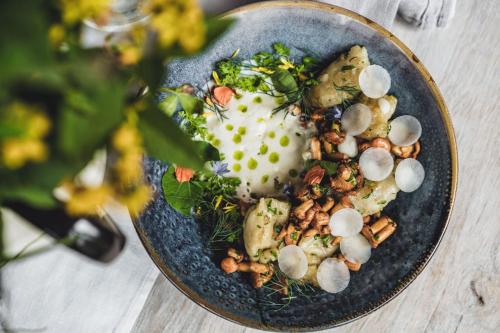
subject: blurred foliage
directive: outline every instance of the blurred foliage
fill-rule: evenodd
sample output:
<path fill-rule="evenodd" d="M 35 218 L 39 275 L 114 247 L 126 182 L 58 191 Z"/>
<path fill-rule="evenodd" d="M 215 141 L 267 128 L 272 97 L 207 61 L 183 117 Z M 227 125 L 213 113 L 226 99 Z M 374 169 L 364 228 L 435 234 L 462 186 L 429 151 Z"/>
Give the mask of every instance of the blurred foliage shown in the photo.
<path fill-rule="evenodd" d="M 0 202 L 20 201 L 39 208 L 52 208 L 62 204 L 53 195 L 54 188 L 63 185 L 69 197 L 64 205 L 69 213 L 75 215 L 91 214 L 104 201 L 95 199 L 113 197 L 128 205 L 132 213 L 137 214 L 147 202 L 151 194 L 142 177 L 142 153 L 197 170 L 201 168 L 213 152 L 205 143 L 195 142 L 179 128 L 176 122 L 157 106 L 156 96 L 166 63 L 174 57 L 190 55 L 201 51 L 230 26 L 230 20 L 205 18 L 195 0 L 148 0 L 141 9 L 150 19 L 135 25 L 127 31 L 108 35 L 102 48 L 83 48 L 80 42 L 84 19 L 90 19 L 98 25 L 105 24 L 110 14 L 107 0 L 1 0 L 0 5 L 0 156 Z M 105 184 L 92 188 L 74 181 L 74 177 L 92 158 L 96 151 L 105 147 L 114 151 L 116 162 L 111 169 L 111 175 Z M 148 92 L 143 94 L 145 86 Z"/>

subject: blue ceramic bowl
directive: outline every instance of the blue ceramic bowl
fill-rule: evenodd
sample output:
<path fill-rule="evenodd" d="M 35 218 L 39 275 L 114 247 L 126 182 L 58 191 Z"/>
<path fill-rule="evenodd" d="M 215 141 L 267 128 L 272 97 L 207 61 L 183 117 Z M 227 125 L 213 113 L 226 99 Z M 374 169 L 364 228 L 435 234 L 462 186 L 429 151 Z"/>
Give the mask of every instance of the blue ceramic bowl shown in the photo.
<path fill-rule="evenodd" d="M 318 290 L 310 299 L 296 299 L 287 307 L 279 311 L 267 305 L 263 291 L 252 288 L 246 275 L 238 273 L 227 275 L 219 269 L 220 254 L 207 249 L 208 230 L 191 218 L 186 218 L 178 214 L 164 201 L 160 183 L 166 164 L 147 158 L 145 165 L 148 179 L 155 189 L 155 199 L 135 223 L 137 231 L 152 259 L 169 280 L 191 299 L 205 308 L 225 318 L 244 325 L 260 329 L 306 331 L 329 328 L 352 321 L 373 311 L 385 304 L 410 284 L 423 269 L 436 249 L 446 228 L 453 203 L 457 180 L 457 156 L 453 130 L 444 102 L 431 76 L 411 51 L 390 33 L 368 19 L 344 9 L 309 1 L 287 2 L 275 1 L 259 3 L 240 8 L 227 14 L 237 19 L 235 26 L 205 53 L 194 58 L 177 61 L 169 65 L 165 86 L 177 86 L 184 83 L 203 85 L 209 78 L 215 62 L 230 55 L 236 48 L 241 48 L 240 56 L 244 59 L 261 50 L 270 50 L 272 43 L 281 42 L 292 47 L 292 55 L 299 57 L 304 50 L 326 61 L 334 59 L 335 55 L 347 50 L 354 44 L 361 44 L 367 47 L 371 61 L 388 69 L 392 79 L 391 93 L 398 97 L 396 116 L 408 113 L 418 118 L 423 126 L 422 153 L 418 156 L 426 171 L 426 178 L 422 186 L 414 193 L 399 193 L 397 199 L 386 208 L 387 214 L 400 224 L 396 234 L 374 251 L 369 262 L 363 265 L 360 271 L 352 274 L 349 288 L 338 294 L 329 294 Z"/>

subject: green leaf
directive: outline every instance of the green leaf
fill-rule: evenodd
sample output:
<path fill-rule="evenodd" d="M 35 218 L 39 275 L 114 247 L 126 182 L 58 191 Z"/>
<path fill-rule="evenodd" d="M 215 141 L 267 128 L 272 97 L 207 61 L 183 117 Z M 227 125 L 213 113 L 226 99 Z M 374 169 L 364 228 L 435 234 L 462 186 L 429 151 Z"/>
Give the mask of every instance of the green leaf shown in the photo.
<path fill-rule="evenodd" d="M 79 107 L 73 97 L 72 103 L 65 103 L 61 109 L 58 127 L 58 144 L 59 148 L 64 155 L 73 159 L 82 158 L 87 160 L 91 158 L 96 149 L 103 147 L 111 131 L 115 128 L 123 121 L 124 117 L 123 112 L 126 89 L 124 83 L 114 82 L 110 81 L 100 84 L 91 80 L 97 78 L 91 78 L 86 84 L 81 86 L 77 95 L 77 99 L 86 100 Z"/>
<path fill-rule="evenodd" d="M 177 95 L 173 94 L 167 97 L 159 103 L 159 108 L 168 116 L 172 116 L 175 112 L 177 110 L 178 100 Z"/>
<path fill-rule="evenodd" d="M 55 207 L 58 203 L 52 195 L 52 191 L 49 191 L 46 189 L 30 186 L 28 187 L 16 187 L 12 188 L 2 189 L 2 198 L 11 200 L 16 201 L 20 201 L 26 203 L 30 205 L 38 208 L 42 208 L 46 209 Z"/>
<path fill-rule="evenodd" d="M 182 108 L 184 111 L 192 114 L 196 112 L 201 110 L 203 107 L 203 103 L 198 97 L 183 93 L 176 93 L 177 96 Z"/>
<path fill-rule="evenodd" d="M 50 52 L 47 34 L 48 29 L 46 8 L 49 6 L 45 1 L 39 0 L 26 1 L 4 0 L 0 2 L 0 45 L 3 45 L 0 49 L 0 84 L 11 79 L 18 79 L 24 76 L 33 75 L 36 70 L 43 67 L 48 67 L 53 61 Z"/>
<path fill-rule="evenodd" d="M 286 70 L 278 69 L 271 75 L 271 79 L 275 89 L 278 91 L 287 95 L 291 95 L 292 94 L 297 93 L 298 89 L 297 83 L 290 72 Z"/>
<path fill-rule="evenodd" d="M 174 172 L 174 167 L 170 166 L 167 170 L 162 179 L 162 186 L 165 199 L 172 207 L 185 216 L 189 216 L 193 206 L 202 196 L 202 188 L 195 183 L 191 182 L 185 182 L 179 183 L 175 177 Z"/>
<path fill-rule="evenodd" d="M 335 175 L 337 171 L 337 163 L 329 161 L 323 160 L 307 160 L 305 163 L 304 167 L 305 171 L 310 169 L 314 166 L 318 165 L 325 169 L 328 175 Z"/>
<path fill-rule="evenodd" d="M 221 159 L 220 154 L 217 148 L 216 148 L 209 143 L 204 141 L 199 141 L 197 142 L 196 142 L 200 147 L 203 152 L 203 156 L 205 156 L 205 159 L 211 161 L 220 161 Z"/>
<path fill-rule="evenodd" d="M 212 44 L 215 40 L 219 38 L 235 23 L 235 19 L 229 18 L 212 17 L 207 19 L 205 23 L 207 31 L 206 35 L 205 44 L 201 51 L 203 51 L 212 46 Z"/>
<path fill-rule="evenodd" d="M 189 138 L 177 125 L 175 121 L 158 110 L 150 107 L 148 110 L 140 113 L 139 123 L 138 127 L 142 135 L 147 154 L 153 157 L 164 161 L 176 163 L 185 167 L 189 167 L 198 170 L 202 168 L 204 164 L 203 147 Z"/>

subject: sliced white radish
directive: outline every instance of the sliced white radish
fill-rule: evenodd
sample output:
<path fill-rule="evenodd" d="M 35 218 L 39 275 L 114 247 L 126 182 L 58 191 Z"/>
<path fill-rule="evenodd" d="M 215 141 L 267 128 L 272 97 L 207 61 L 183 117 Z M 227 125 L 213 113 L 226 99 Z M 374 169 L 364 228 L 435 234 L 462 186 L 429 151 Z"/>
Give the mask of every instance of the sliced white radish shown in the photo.
<path fill-rule="evenodd" d="M 299 279 L 303 277 L 306 273 L 308 268 L 308 263 L 307 258 L 302 248 L 295 245 L 288 245 L 279 250 L 278 261 L 279 267 L 281 271 L 289 277 L 295 279 Z"/>
<path fill-rule="evenodd" d="M 391 106 L 389 102 L 385 98 L 381 98 L 377 100 L 378 106 L 381 112 L 385 119 L 389 119 L 392 114 Z"/>
<path fill-rule="evenodd" d="M 328 258 L 323 260 L 319 266 L 316 275 L 319 286 L 324 290 L 331 293 L 336 293 L 340 292 L 345 289 L 348 285 L 350 280 L 350 273 L 348 268 L 344 262 L 335 258 Z"/>
<path fill-rule="evenodd" d="M 358 135 L 365 131 L 369 126 L 372 120 L 372 114 L 370 108 L 364 104 L 360 103 L 356 103 L 346 109 L 342 115 L 341 122 L 342 127 L 346 132 L 348 134 L 352 136 Z"/>
<path fill-rule="evenodd" d="M 396 185 L 404 192 L 412 192 L 420 187 L 425 177 L 425 171 L 422 165 L 417 159 L 408 158 L 403 160 L 398 164 L 396 168 L 395 177 Z"/>
<path fill-rule="evenodd" d="M 356 210 L 351 208 L 344 208 L 339 210 L 332 215 L 330 219 L 329 224 L 331 230 L 331 234 L 334 236 L 349 237 L 358 234 L 361 230 L 363 226 L 363 218 L 361 214 Z"/>
<path fill-rule="evenodd" d="M 420 123 L 417 118 L 409 115 L 405 115 L 396 118 L 390 122 L 390 130 L 388 134 L 389 140 L 394 144 L 400 146 L 408 146 L 412 145 L 417 142 L 420 137 L 422 132 L 422 128 Z"/>
<path fill-rule="evenodd" d="M 394 161 L 392 155 L 386 150 L 382 148 L 378 148 L 372 147 L 363 152 L 360 157 L 359 162 L 360 169 L 364 177 L 369 180 L 374 181 L 381 181 L 387 178 L 391 173 L 394 167 Z"/>
<path fill-rule="evenodd" d="M 369 259 L 371 255 L 371 246 L 367 239 L 361 234 L 357 234 L 351 237 L 342 238 L 340 245 L 341 252 L 350 262 L 362 264 L 366 263 Z"/>
<path fill-rule="evenodd" d="M 390 75 L 386 69 L 381 66 L 377 65 L 371 65 L 366 67 L 360 72 L 359 79 L 359 83 L 361 90 L 366 97 L 374 98 L 378 98 L 382 97 L 387 94 L 390 88 L 391 84 L 391 79 Z"/>
<path fill-rule="evenodd" d="M 356 140 L 353 136 L 349 135 L 346 135 L 345 139 L 342 143 L 338 145 L 338 151 L 345 154 L 350 157 L 356 157 L 358 153 L 358 146 Z"/>

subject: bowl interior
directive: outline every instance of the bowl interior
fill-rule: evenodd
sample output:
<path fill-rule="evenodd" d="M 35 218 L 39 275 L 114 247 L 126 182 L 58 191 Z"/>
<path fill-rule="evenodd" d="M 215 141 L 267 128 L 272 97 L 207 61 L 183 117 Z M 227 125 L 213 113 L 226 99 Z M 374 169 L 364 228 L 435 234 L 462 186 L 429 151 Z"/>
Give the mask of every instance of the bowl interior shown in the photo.
<path fill-rule="evenodd" d="M 161 177 L 167 166 L 159 161 L 145 159 L 147 176 L 156 193 L 155 199 L 144 213 L 136 220 L 136 227 L 146 247 L 159 267 L 173 283 L 196 302 L 225 318 L 250 326 L 276 330 L 308 330 L 325 328 L 341 324 L 361 316 L 379 307 L 407 286 L 423 268 L 437 245 L 444 231 L 452 202 L 452 150 L 442 112 L 425 78 L 406 55 L 397 46 L 371 26 L 322 5 L 301 5 L 287 6 L 279 3 L 274 5 L 255 6 L 233 14 L 238 20 L 232 29 L 203 55 L 170 63 L 164 85 L 170 87 L 186 83 L 201 86 L 208 81 L 215 62 L 230 55 L 237 48 L 241 48 L 240 57 L 247 58 L 260 50 L 269 50 L 273 43 L 282 42 L 291 47 L 293 56 L 299 57 L 306 52 L 326 61 L 331 61 L 338 54 L 357 44 L 366 46 L 372 63 L 384 66 L 391 73 L 392 83 L 390 93 L 399 98 L 395 116 L 407 114 L 417 117 L 423 126 L 421 161 L 426 171 L 425 182 L 415 193 L 398 193 L 398 198 L 387 207 L 386 211 L 399 225 L 396 234 L 373 252 L 370 260 L 357 272 L 352 273 L 349 287 L 338 295 L 318 291 L 310 299 L 300 298 L 293 301 L 289 306 L 278 311 L 263 300 L 265 291 L 253 289 L 244 274 L 225 274 L 218 268 L 222 253 L 207 248 L 208 228 L 180 215 L 167 205 L 162 196 Z"/>

